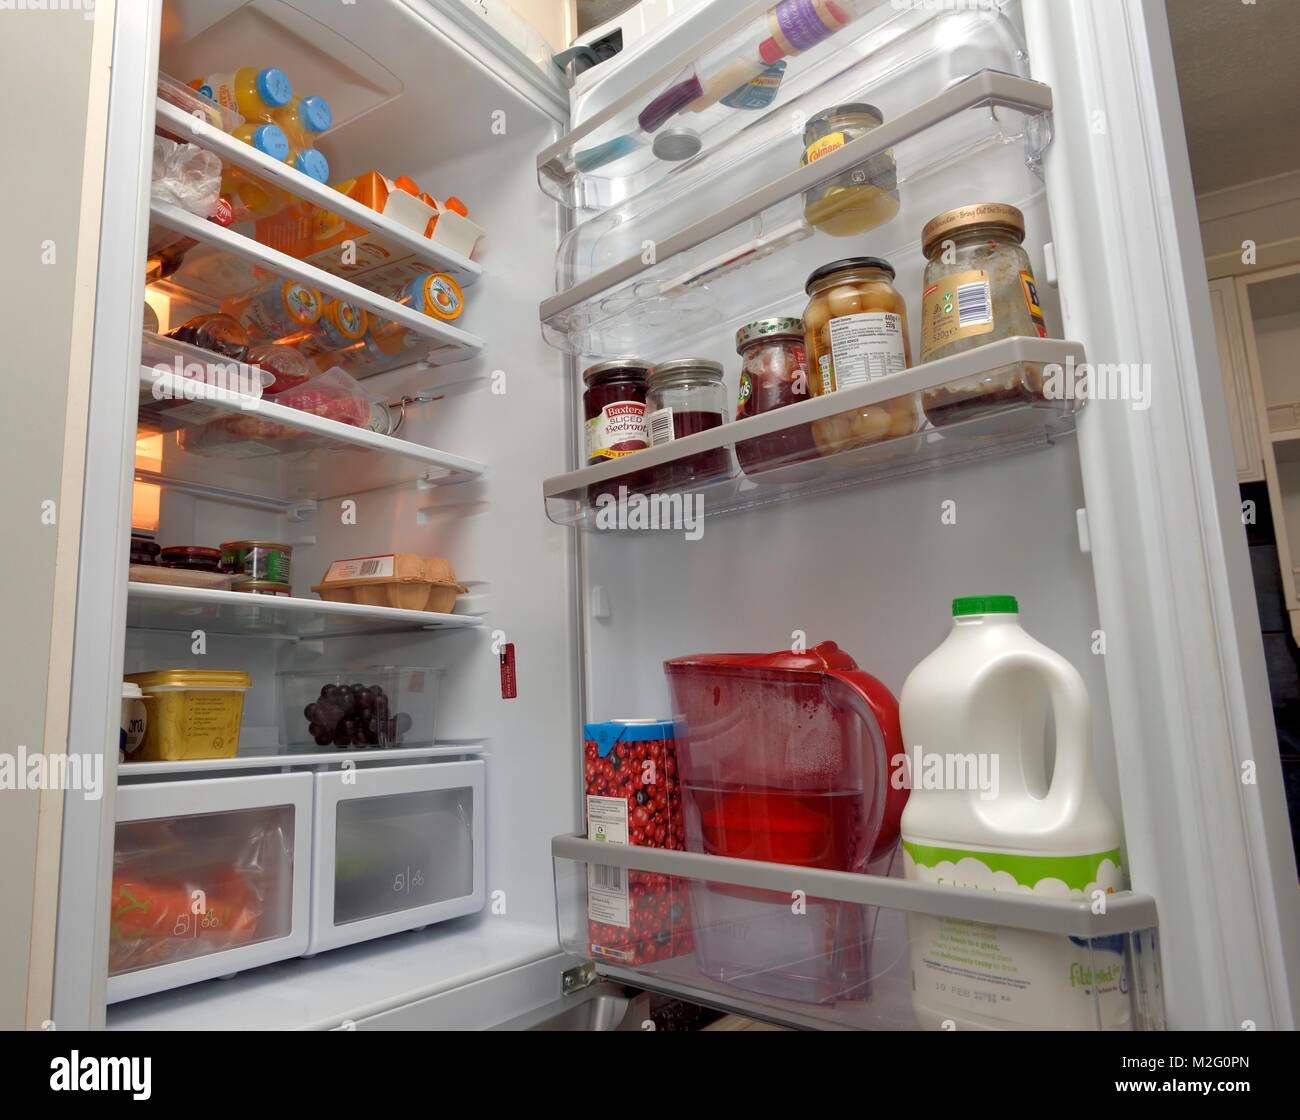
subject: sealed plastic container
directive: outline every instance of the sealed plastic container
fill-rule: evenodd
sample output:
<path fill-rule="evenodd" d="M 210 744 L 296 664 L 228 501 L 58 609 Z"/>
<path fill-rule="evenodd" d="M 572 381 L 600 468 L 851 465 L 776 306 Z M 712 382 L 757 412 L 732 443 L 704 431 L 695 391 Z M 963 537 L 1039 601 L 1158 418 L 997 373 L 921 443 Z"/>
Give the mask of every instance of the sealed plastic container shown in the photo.
<path fill-rule="evenodd" d="M 679 713 L 676 766 L 681 777 L 688 851 L 838 871 L 887 873 L 898 839 L 898 824 L 908 794 L 889 780 L 904 752 L 896 702 L 889 690 L 830 641 L 801 653 L 699 655 L 664 662 L 675 713 Z M 860 997 L 870 936 L 864 911 L 808 899 L 806 913 L 791 923 L 789 896 L 702 883 L 692 888 L 697 966 L 708 976 L 750 991 L 813 1003 Z"/>
<path fill-rule="evenodd" d="M 147 712 L 143 699 L 143 693 L 138 684 L 124 680 L 122 694 L 122 709 L 119 742 L 119 762 L 129 755 L 134 755 L 139 749 L 144 739 L 147 727 Z"/>
<path fill-rule="evenodd" d="M 231 132 L 245 121 L 243 116 L 236 110 L 223 105 L 201 91 L 193 88 L 168 75 L 159 72 L 157 90 L 160 99 L 171 104 L 225 132 Z"/>
<path fill-rule="evenodd" d="M 281 733 L 285 744 L 345 748 L 385 748 L 434 742 L 440 672 L 430 667 L 381 665 L 347 670 L 286 671 L 278 674 L 282 701 Z"/>
<path fill-rule="evenodd" d="M 253 686 L 249 674 L 239 671 L 184 669 L 165 669 L 126 675 L 126 680 L 139 686 L 143 693 L 147 712 L 147 728 L 137 758 L 149 760 L 177 760 L 233 757 L 237 751 L 245 692 Z"/>
<path fill-rule="evenodd" d="M 261 338 L 273 340 L 306 335 L 314 326 L 321 316 L 324 300 L 318 291 L 297 281 L 276 278 L 264 285 L 240 311 L 240 321 L 250 333 Z"/>
<path fill-rule="evenodd" d="M 458 582 L 451 564 L 442 557 L 423 557 L 413 554 L 388 554 L 384 555 L 333 561 L 319 585 L 311 587 L 325 601 L 445 613 L 452 610 L 457 596 L 466 592 L 467 588 Z"/>

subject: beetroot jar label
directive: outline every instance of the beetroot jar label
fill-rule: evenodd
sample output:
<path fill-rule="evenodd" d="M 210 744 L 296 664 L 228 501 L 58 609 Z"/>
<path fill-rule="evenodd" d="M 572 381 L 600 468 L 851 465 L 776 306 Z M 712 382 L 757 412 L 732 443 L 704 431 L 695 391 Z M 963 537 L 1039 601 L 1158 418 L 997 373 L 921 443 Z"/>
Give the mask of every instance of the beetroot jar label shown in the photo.
<path fill-rule="evenodd" d="M 586 422 L 588 461 L 614 459 L 649 447 L 649 436 L 644 402 L 626 400 L 612 402 L 601 407 L 598 413 Z"/>

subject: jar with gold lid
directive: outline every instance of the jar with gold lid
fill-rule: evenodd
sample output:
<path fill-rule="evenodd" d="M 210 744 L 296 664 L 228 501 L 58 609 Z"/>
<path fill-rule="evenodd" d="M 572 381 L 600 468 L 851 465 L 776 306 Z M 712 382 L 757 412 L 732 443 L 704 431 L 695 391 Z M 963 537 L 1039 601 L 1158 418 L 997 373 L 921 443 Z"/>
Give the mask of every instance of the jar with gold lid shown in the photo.
<path fill-rule="evenodd" d="M 906 309 L 903 299 L 893 285 L 894 270 L 887 260 L 873 257 L 854 257 L 823 265 L 810 275 L 805 287 L 810 300 L 803 315 L 811 394 L 819 397 L 902 372 L 911 365 Z M 923 422 L 915 394 L 906 394 L 858 407 L 813 423 L 812 430 L 817 447 L 823 455 L 915 433 Z"/>
<path fill-rule="evenodd" d="M 851 236 L 876 227 L 891 219 L 899 210 L 896 167 L 892 152 L 884 151 L 803 192 L 804 214 L 807 222 L 827 234 L 838 237 Z M 801 162 L 805 167 L 866 136 L 883 123 L 883 115 L 875 106 L 864 103 L 849 103 L 832 107 L 812 117 L 803 129 L 804 154 Z"/>
<path fill-rule="evenodd" d="M 1012 336 L 1048 337 L 1030 261 L 1022 245 L 1025 232 L 1024 216 L 1018 208 L 1005 203 L 978 203 L 951 209 L 933 218 L 922 230 L 922 249 L 927 259 L 922 296 L 921 361 L 937 360 Z M 922 403 L 926 415 L 936 427 L 954 423 L 993 411 L 1044 399 L 1041 366 L 1021 363 L 925 391 Z"/>

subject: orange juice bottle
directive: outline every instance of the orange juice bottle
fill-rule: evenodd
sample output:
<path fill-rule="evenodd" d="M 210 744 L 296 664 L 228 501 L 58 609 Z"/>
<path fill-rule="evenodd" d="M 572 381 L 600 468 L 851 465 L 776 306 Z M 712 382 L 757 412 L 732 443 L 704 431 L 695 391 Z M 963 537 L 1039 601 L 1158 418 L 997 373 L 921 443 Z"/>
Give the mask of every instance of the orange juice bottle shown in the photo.
<path fill-rule="evenodd" d="M 332 127 L 332 109 L 325 99 L 317 95 L 309 95 L 302 97 L 294 97 L 290 102 L 274 111 L 273 119 L 284 131 L 292 146 L 301 149 L 313 148 L 321 135 Z"/>
<path fill-rule="evenodd" d="M 292 84 L 286 73 L 278 67 L 263 68 L 243 67 L 233 72 L 216 74 L 191 81 L 190 86 L 225 107 L 238 111 L 248 120 L 271 121 L 274 111 L 289 104 L 293 97 Z"/>
<path fill-rule="evenodd" d="M 234 165 L 227 165 L 223 171 L 222 193 L 234 208 L 236 221 L 254 220 L 272 215 L 280 210 L 289 200 L 289 196 L 266 181 Z M 289 154 L 288 142 L 282 130 L 276 125 L 251 121 L 236 128 L 231 135 L 273 159 L 283 161 Z"/>

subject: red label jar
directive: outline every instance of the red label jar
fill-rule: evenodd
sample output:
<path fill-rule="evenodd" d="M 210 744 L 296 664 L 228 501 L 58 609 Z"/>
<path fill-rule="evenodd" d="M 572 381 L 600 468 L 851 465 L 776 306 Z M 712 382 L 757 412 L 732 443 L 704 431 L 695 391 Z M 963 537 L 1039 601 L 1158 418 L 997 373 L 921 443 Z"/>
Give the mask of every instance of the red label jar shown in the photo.
<path fill-rule="evenodd" d="M 586 429 L 586 457 L 589 466 L 638 451 L 649 447 L 649 436 L 646 421 L 646 404 L 648 363 L 633 358 L 619 358 L 593 365 L 583 372 L 583 380 L 587 387 L 583 397 Z"/>
<path fill-rule="evenodd" d="M 742 360 L 736 419 L 741 420 L 810 399 L 803 319 L 796 317 L 772 317 L 746 324 L 736 332 L 736 349 Z M 809 425 L 805 424 L 770 434 L 736 442 L 736 451 L 742 470 L 749 476 L 787 464 L 816 457 L 817 453 Z"/>

